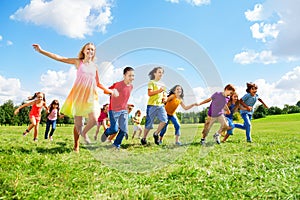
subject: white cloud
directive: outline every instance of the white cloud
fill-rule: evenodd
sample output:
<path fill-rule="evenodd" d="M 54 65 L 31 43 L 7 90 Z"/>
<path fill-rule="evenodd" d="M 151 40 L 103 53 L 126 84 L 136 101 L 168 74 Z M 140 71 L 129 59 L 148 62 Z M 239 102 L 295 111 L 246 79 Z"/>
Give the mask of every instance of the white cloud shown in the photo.
<path fill-rule="evenodd" d="M 186 70 L 182 67 L 178 67 L 177 70 L 182 71 Z"/>
<path fill-rule="evenodd" d="M 0 41 L 4 40 L 3 39 L 3 38 L 0 34 Z"/>
<path fill-rule="evenodd" d="M 25 100 L 26 100 L 27 97 L 31 95 L 29 92 L 24 91 L 21 87 L 21 83 L 19 79 L 15 78 L 6 78 L 0 75 L 0 103 L 2 104 L 9 100 L 11 100 L 16 104 L 17 104 Z"/>
<path fill-rule="evenodd" d="M 87 35 L 92 35 L 92 33 L 96 31 L 105 32 L 106 30 L 106 26 L 111 23 L 112 19 L 111 8 L 111 0 L 91 0 L 87 1 L 83 0 L 76 0 L 75 4 L 73 0 L 53 0 L 49 1 L 37 0 L 31 0 L 30 3 L 23 8 L 18 9 L 14 14 L 10 16 L 10 19 L 15 20 L 23 21 L 32 23 L 36 25 L 49 27 L 55 30 L 60 34 L 65 35 L 72 38 L 83 38 Z"/>
<path fill-rule="evenodd" d="M 242 64 L 262 63 L 265 64 L 272 64 L 277 63 L 278 59 L 278 58 L 273 55 L 271 51 L 266 51 L 256 52 L 253 50 L 248 50 L 237 54 L 234 57 L 234 62 Z"/>
<path fill-rule="evenodd" d="M 253 38 L 262 40 L 262 42 L 266 42 L 268 38 L 269 39 L 276 39 L 279 33 L 279 32 L 277 28 L 277 24 L 264 24 L 262 21 L 260 24 L 256 23 L 254 24 L 250 27 L 252 34 L 252 36 Z"/>
<path fill-rule="evenodd" d="M 300 91 L 300 66 L 296 66 L 292 71 L 288 72 L 276 83 L 276 87 L 280 89 L 286 90 L 290 90 L 292 89 Z"/>
<path fill-rule="evenodd" d="M 300 28 L 298 24 L 298 20 L 300 17 L 300 5 L 298 1 L 292 0 L 287 0 L 283 1 L 279 0 L 266 0 L 263 4 L 259 4 L 255 5 L 253 10 L 246 10 L 245 15 L 246 19 L 252 22 L 259 21 L 259 23 L 255 23 L 251 26 L 252 36 L 256 39 L 258 39 L 265 43 L 268 50 L 273 52 L 273 55 L 288 60 L 292 60 L 289 58 L 293 58 L 293 60 L 300 58 L 300 49 L 298 48 L 300 45 Z"/>
<path fill-rule="evenodd" d="M 186 2 L 194 6 L 199 6 L 206 5 L 210 4 L 210 0 L 185 0 Z M 179 0 L 165 0 L 168 2 L 174 3 L 178 3 L 181 1 Z"/>

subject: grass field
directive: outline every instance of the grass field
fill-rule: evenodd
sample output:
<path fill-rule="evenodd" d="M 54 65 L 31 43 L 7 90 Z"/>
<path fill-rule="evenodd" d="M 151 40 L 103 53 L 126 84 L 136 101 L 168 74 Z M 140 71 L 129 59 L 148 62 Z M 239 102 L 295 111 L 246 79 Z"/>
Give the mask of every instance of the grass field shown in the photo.
<path fill-rule="evenodd" d="M 175 146 L 172 125 L 168 131 L 163 146 L 155 146 L 152 137 L 148 138 L 150 145 L 146 146 L 141 146 L 138 139 L 124 141 L 121 151 L 116 151 L 109 148 L 110 144 L 97 142 L 91 145 L 81 145 L 79 154 L 73 152 L 72 127 L 57 127 L 53 141 L 43 140 L 43 134 L 45 127 L 40 127 L 39 142 L 33 142 L 33 132 L 24 138 L 21 134 L 26 127 L 0 126 L 0 199 L 141 199 L 300 199 L 300 114 L 292 114 L 288 115 L 270 116 L 266 118 L 251 121 L 253 125 L 252 133 L 253 143 L 246 143 L 244 130 L 236 130 L 226 143 L 219 145 L 215 145 L 212 139 L 212 132 L 208 135 L 209 140 L 207 146 L 200 146 L 199 142 L 203 125 L 182 125 L 182 141 L 184 145 L 179 147 Z M 94 128 L 89 134 L 91 139 L 94 134 Z"/>

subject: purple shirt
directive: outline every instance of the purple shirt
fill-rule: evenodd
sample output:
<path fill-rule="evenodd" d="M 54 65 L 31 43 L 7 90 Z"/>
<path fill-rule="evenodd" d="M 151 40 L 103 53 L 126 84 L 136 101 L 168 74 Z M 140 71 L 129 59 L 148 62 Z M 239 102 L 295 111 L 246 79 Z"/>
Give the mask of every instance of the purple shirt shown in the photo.
<path fill-rule="evenodd" d="M 228 98 L 223 95 L 223 92 L 215 92 L 211 97 L 212 101 L 210 105 L 210 111 L 211 117 L 217 117 L 223 114 L 223 110 L 225 105 L 227 104 L 228 100 Z"/>

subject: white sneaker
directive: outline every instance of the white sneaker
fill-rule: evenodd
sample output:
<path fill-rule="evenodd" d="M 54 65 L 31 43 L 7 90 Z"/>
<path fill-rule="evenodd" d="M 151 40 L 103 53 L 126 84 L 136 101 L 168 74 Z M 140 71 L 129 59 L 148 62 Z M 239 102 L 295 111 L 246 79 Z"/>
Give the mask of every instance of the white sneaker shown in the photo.
<path fill-rule="evenodd" d="M 215 133 L 213 136 L 217 144 L 220 144 L 220 134 L 219 133 Z"/>

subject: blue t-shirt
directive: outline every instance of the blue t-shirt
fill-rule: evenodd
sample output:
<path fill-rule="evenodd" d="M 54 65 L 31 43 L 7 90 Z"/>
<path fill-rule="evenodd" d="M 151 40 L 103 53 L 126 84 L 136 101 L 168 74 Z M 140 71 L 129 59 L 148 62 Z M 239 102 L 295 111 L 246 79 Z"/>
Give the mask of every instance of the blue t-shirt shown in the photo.
<path fill-rule="evenodd" d="M 233 120 L 233 116 L 235 107 L 235 104 L 232 104 L 229 106 L 230 114 L 229 114 L 224 115 L 228 118 Z"/>
<path fill-rule="evenodd" d="M 252 110 L 250 111 L 241 109 L 240 113 L 243 114 L 241 113 L 253 114 L 254 110 L 253 106 L 254 106 L 256 102 L 259 98 L 258 94 L 256 94 L 253 96 L 249 93 L 245 94 L 242 98 L 243 102 L 247 105 L 252 107 Z"/>

